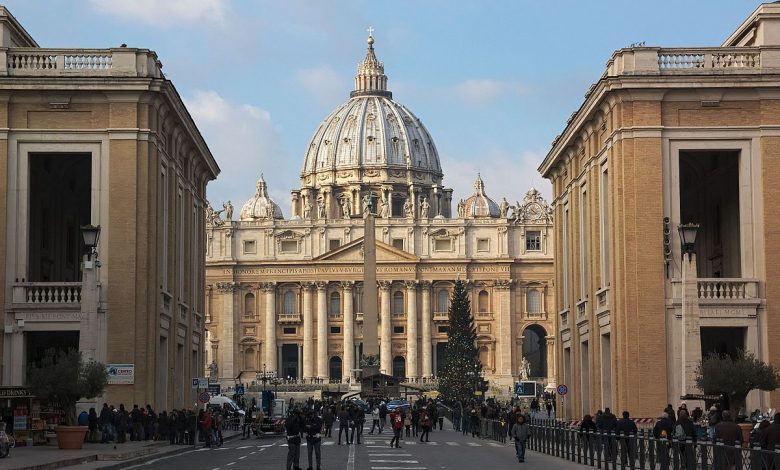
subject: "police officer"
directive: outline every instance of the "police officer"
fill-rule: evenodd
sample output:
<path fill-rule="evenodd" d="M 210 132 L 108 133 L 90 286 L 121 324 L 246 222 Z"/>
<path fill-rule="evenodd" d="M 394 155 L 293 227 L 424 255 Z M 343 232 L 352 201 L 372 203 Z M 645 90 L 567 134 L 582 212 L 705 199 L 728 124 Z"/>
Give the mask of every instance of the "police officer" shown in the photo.
<path fill-rule="evenodd" d="M 303 431 L 303 425 L 299 409 L 296 406 L 293 410 L 290 415 L 286 420 L 285 424 L 288 449 L 286 465 L 286 470 L 302 470 L 299 466 L 301 439 L 301 435 Z"/>
<path fill-rule="evenodd" d="M 308 470 L 313 470 L 312 459 L 312 452 L 316 452 L 316 469 L 321 470 L 321 435 L 323 427 L 323 419 L 314 412 L 309 410 L 306 412 L 304 430 L 306 435 L 308 460 Z"/>

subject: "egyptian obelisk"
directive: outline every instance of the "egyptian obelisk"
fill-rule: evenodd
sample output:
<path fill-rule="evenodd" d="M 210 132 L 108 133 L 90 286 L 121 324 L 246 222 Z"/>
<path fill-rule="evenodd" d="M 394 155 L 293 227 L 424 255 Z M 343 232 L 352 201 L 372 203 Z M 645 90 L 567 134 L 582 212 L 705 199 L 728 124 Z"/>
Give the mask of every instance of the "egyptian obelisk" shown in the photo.
<path fill-rule="evenodd" d="M 363 277 L 363 350 L 360 365 L 364 377 L 376 374 L 379 370 L 378 359 L 379 352 L 378 339 L 378 328 L 376 262 L 375 223 L 375 219 L 369 208 L 369 212 L 364 219 L 364 231 L 363 250 L 364 254 Z"/>

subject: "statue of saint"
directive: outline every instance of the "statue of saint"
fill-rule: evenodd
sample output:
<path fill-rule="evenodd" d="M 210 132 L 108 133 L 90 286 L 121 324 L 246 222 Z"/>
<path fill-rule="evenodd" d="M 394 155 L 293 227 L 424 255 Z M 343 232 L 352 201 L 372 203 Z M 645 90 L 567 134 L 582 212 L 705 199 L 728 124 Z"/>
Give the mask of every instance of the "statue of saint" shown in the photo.
<path fill-rule="evenodd" d="M 522 205 L 518 202 L 520 201 L 516 201 L 516 205 L 514 206 L 513 207 L 514 215 L 513 213 L 514 219 L 513 223 L 519 223 L 522 217 Z"/>
<path fill-rule="evenodd" d="M 362 197 L 362 214 L 364 218 L 373 213 L 373 205 L 372 192 L 370 191 Z"/>
<path fill-rule="evenodd" d="M 209 366 L 209 376 L 210 382 L 216 382 L 218 379 L 218 373 L 219 369 L 217 364 L 215 360 L 213 360 L 211 364 Z"/>
<path fill-rule="evenodd" d="M 463 199 L 462 199 L 458 202 L 457 207 L 458 218 L 465 218 L 465 203 Z"/>
<path fill-rule="evenodd" d="M 505 219 L 508 217 L 508 213 L 510 206 L 510 205 L 505 197 L 503 197 L 501 202 L 499 206 L 500 214 L 501 219 Z"/>
<path fill-rule="evenodd" d="M 229 200 L 225 203 L 223 203 L 223 207 L 225 214 L 225 220 L 228 221 L 232 221 L 233 210 L 234 210 L 232 203 Z"/>
<path fill-rule="evenodd" d="M 344 197 L 341 202 L 342 214 L 344 219 L 349 219 L 351 214 L 351 205 L 349 199 L 346 197 Z"/>
<path fill-rule="evenodd" d="M 383 198 L 380 203 L 380 217 L 383 218 L 388 218 L 389 216 L 389 204 L 387 200 Z"/>
<path fill-rule="evenodd" d="M 220 215 L 224 209 L 216 211 L 211 207 L 210 203 L 207 203 L 206 214 L 207 223 L 211 223 L 214 226 L 222 226 L 224 222 L 221 220 Z"/>
<path fill-rule="evenodd" d="M 326 217 L 325 212 L 326 206 L 325 201 L 323 197 L 319 197 L 317 202 L 318 206 L 318 218 L 323 219 Z"/>
<path fill-rule="evenodd" d="M 524 357 L 523 357 L 520 364 L 520 379 L 523 380 L 529 380 L 531 367 L 530 362 Z"/>
<path fill-rule="evenodd" d="M 309 219 L 311 215 L 312 206 L 308 200 L 308 198 L 303 206 L 303 218 L 305 219 Z"/>
<path fill-rule="evenodd" d="M 273 204 L 272 204 L 269 199 L 268 203 L 265 208 L 266 216 L 271 221 L 274 217 L 274 208 Z"/>
<path fill-rule="evenodd" d="M 410 199 L 406 199 L 406 200 L 403 207 L 404 212 L 407 218 L 414 218 L 414 209 L 412 204 L 410 201 Z"/>
<path fill-rule="evenodd" d="M 425 197 L 423 197 L 421 202 L 420 205 L 420 218 L 423 219 L 428 219 L 429 217 L 429 213 L 430 205 Z"/>

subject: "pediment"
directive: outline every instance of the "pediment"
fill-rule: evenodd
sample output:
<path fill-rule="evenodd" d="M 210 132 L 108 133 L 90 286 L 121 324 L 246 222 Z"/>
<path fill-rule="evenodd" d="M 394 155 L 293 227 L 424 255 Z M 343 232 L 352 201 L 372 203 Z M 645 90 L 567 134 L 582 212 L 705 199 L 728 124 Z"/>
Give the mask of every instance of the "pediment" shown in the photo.
<path fill-rule="evenodd" d="M 317 261 L 359 262 L 363 262 L 363 239 L 362 237 L 338 248 L 325 253 L 313 260 Z M 376 241 L 376 258 L 378 263 L 383 262 L 396 262 L 400 261 L 413 262 L 419 262 L 420 258 L 411 254 L 380 241 Z"/>

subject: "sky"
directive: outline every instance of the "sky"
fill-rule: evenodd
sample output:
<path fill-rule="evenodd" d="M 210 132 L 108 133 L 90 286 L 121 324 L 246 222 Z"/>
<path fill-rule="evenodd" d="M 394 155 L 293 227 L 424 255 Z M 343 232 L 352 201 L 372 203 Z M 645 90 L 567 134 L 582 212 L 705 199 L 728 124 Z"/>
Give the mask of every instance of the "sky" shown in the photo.
<path fill-rule="evenodd" d="M 272 197 L 290 217 L 290 190 L 300 188 L 300 172 L 307 143 L 322 120 L 350 96 L 357 65 L 365 55 L 367 28 L 373 26 L 377 58 L 382 61 L 394 99 L 414 112 L 429 130 L 439 152 L 446 187 L 453 187 L 455 200 L 471 195 L 476 174 L 481 172 L 487 194 L 494 199 L 521 200 L 528 188 L 536 187 L 549 199 L 551 187 L 536 171 L 556 135 L 562 131 L 569 116 L 579 107 L 590 84 L 599 80 L 613 51 L 642 41 L 648 46 L 673 47 L 718 46 L 759 4 L 743 0 L 606 1 L 416 0 L 371 1 L 357 0 L 5 0 L 5 5 L 42 47 L 109 48 L 125 45 L 156 50 L 167 78 L 173 81 L 221 168 L 221 175 L 207 187 L 208 198 L 216 208 L 229 199 L 237 209 L 254 193 L 256 181 L 263 172 Z"/>

